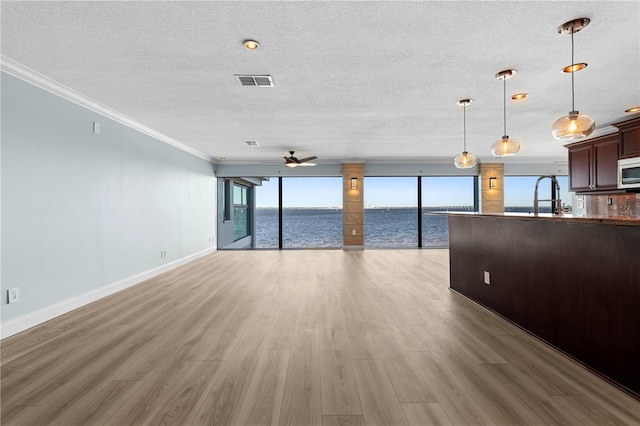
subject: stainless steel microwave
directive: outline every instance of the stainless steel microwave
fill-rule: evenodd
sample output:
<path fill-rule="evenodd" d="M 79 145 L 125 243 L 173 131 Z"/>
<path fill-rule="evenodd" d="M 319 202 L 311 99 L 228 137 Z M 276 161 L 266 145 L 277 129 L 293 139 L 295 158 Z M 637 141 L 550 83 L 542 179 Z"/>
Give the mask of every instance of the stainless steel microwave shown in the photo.
<path fill-rule="evenodd" d="M 618 189 L 640 188 L 640 157 L 618 160 Z"/>

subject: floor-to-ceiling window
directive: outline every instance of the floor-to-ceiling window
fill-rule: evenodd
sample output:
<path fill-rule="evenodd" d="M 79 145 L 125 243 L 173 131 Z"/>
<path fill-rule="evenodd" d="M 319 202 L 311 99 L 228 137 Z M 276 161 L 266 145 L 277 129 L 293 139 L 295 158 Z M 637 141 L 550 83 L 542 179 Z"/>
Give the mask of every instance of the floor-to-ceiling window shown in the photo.
<path fill-rule="evenodd" d="M 387 248 L 448 247 L 448 221 L 445 212 L 472 212 L 478 209 L 477 176 L 460 176 L 434 177 L 424 176 L 420 177 L 365 177 L 363 182 L 365 211 L 365 248 Z M 242 233 L 247 231 L 247 196 L 253 197 L 255 204 L 255 248 L 342 248 L 342 202 L 343 182 L 341 177 L 275 177 L 267 179 L 247 193 L 240 184 L 233 183 L 234 238 L 242 238 Z M 525 176 L 510 176 L 505 178 L 505 211 L 533 211 L 533 189 L 537 177 Z M 558 176 L 562 191 L 560 195 L 567 205 L 570 201 L 566 176 Z M 540 183 L 539 198 L 543 200 L 551 197 L 549 180 Z M 549 211 L 550 203 L 541 202 L 541 212 Z"/>
<path fill-rule="evenodd" d="M 282 248 L 342 248 L 342 177 L 302 177 L 298 178 L 288 177 L 282 179 Z"/>
<path fill-rule="evenodd" d="M 279 246 L 279 236 L 278 232 L 279 224 L 279 212 L 278 207 L 279 203 L 278 182 L 278 178 L 272 178 L 262 181 L 261 185 L 254 187 L 256 204 L 255 215 L 255 233 L 256 235 L 255 248 L 273 248 L 277 249 Z"/>
<path fill-rule="evenodd" d="M 534 209 L 534 197 L 536 182 L 539 176 L 504 176 L 504 200 L 505 212 L 529 213 L 533 215 Z M 540 181 L 538 187 L 539 213 L 551 213 L 551 201 L 545 201 L 552 199 L 552 184 L 550 179 L 547 178 Z M 560 198 L 564 206 L 570 206 L 572 201 L 571 195 L 568 191 L 568 176 L 556 176 L 560 189 Z"/>
<path fill-rule="evenodd" d="M 418 247 L 417 177 L 364 177 L 365 228 L 365 247 L 374 248 L 413 248 Z"/>
<path fill-rule="evenodd" d="M 422 247 L 448 247 L 448 216 L 439 213 L 448 211 L 457 212 L 471 212 L 476 209 L 474 180 L 474 176 L 461 176 L 457 177 L 421 177 L 422 225 Z"/>

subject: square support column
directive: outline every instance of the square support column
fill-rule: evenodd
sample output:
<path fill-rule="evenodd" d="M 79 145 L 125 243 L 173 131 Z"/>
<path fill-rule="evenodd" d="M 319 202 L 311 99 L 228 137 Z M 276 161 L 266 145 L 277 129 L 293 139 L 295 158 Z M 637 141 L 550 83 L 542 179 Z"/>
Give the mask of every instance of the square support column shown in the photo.
<path fill-rule="evenodd" d="M 364 245 L 364 163 L 348 163 L 343 165 L 343 250 L 364 250 Z"/>
<path fill-rule="evenodd" d="M 504 164 L 500 163 L 479 163 L 480 181 L 480 213 L 504 213 Z M 494 177 L 494 188 L 491 187 L 492 179 Z"/>

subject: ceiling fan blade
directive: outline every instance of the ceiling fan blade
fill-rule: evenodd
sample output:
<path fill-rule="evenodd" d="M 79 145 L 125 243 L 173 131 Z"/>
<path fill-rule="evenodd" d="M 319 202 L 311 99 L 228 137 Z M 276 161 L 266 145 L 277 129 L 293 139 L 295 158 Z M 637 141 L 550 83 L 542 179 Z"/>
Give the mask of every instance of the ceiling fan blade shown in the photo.
<path fill-rule="evenodd" d="M 317 159 L 317 156 L 310 156 L 312 157 L 303 158 L 305 159 L 301 159 L 298 161 L 302 163 L 310 161 Z"/>
<path fill-rule="evenodd" d="M 286 156 L 281 156 L 285 159 L 285 163 L 288 165 L 289 164 L 296 164 L 296 162 L 292 159 L 291 158 Z"/>
<path fill-rule="evenodd" d="M 303 163 L 298 164 L 298 166 L 316 166 L 316 163 L 307 162 L 303 162 Z"/>

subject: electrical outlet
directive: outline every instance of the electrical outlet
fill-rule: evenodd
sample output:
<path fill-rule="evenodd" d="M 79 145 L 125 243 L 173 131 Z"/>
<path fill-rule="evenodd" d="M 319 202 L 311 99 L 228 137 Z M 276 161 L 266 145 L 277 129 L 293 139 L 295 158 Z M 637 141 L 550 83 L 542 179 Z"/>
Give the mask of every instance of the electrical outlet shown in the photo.
<path fill-rule="evenodd" d="M 7 290 L 8 303 L 14 303 L 18 301 L 19 299 L 19 288 L 12 288 Z"/>
<path fill-rule="evenodd" d="M 356 235 L 356 231 L 354 228 L 352 231 L 352 235 L 355 236 Z"/>
<path fill-rule="evenodd" d="M 484 283 L 488 285 L 492 284 L 491 283 L 490 278 L 490 272 L 486 271 L 484 271 Z"/>

